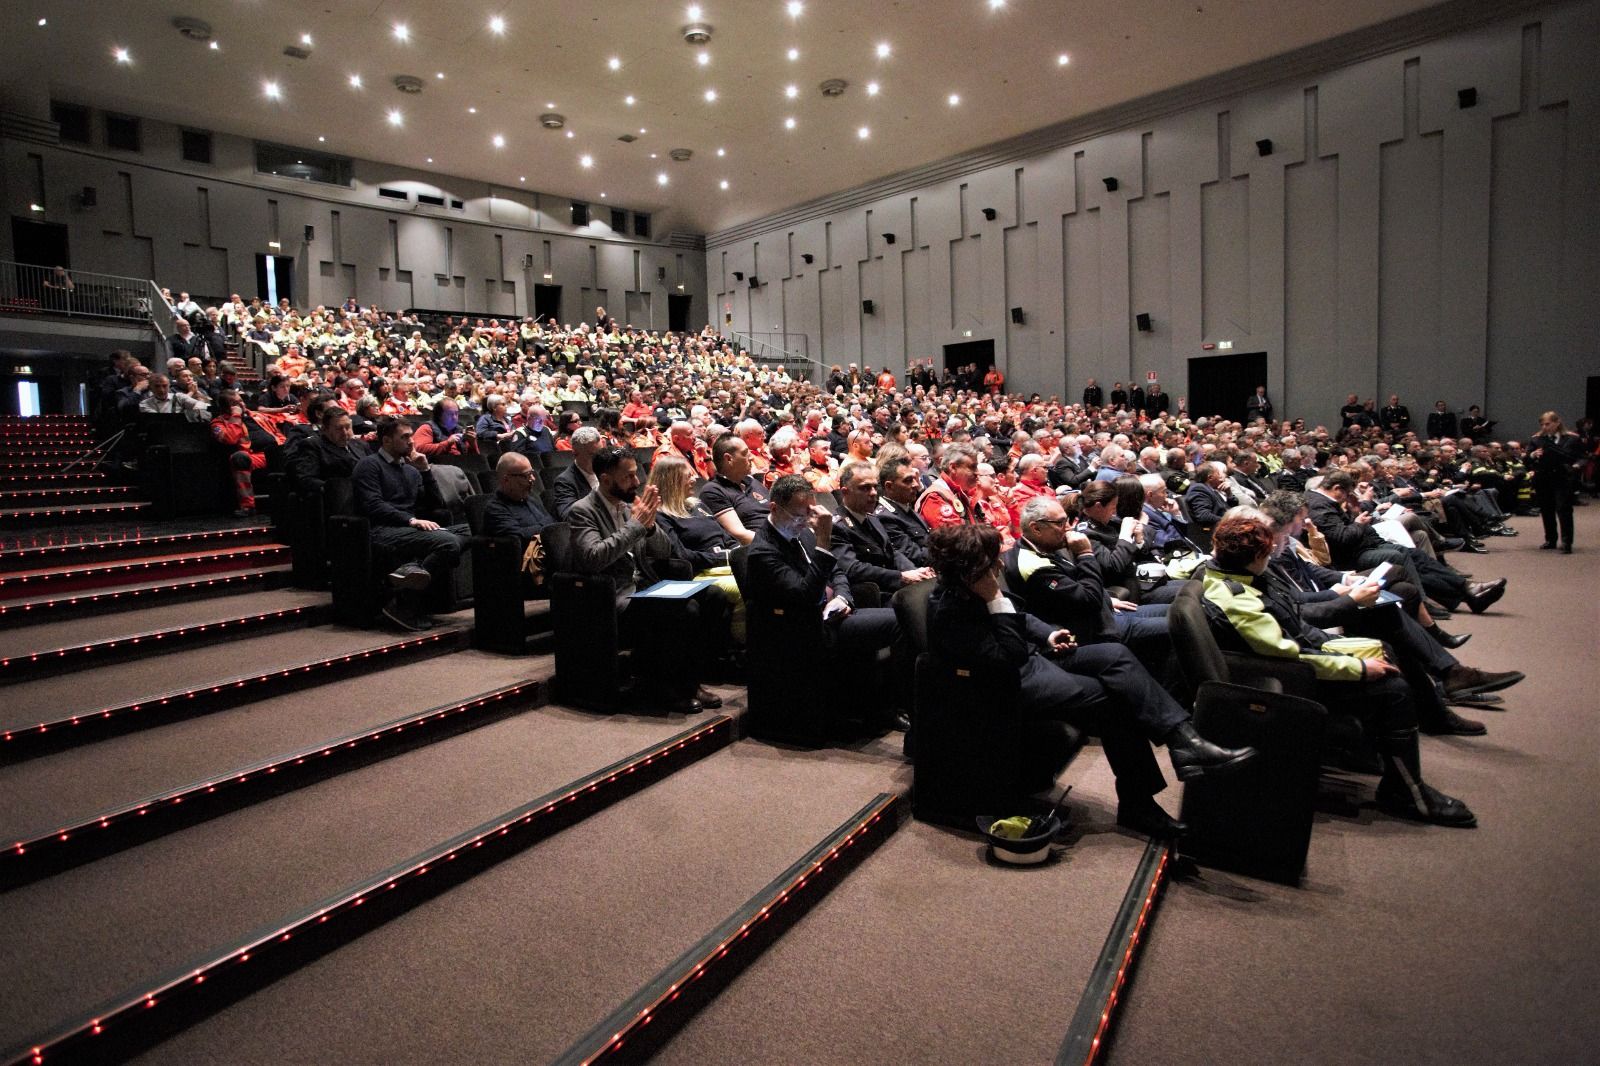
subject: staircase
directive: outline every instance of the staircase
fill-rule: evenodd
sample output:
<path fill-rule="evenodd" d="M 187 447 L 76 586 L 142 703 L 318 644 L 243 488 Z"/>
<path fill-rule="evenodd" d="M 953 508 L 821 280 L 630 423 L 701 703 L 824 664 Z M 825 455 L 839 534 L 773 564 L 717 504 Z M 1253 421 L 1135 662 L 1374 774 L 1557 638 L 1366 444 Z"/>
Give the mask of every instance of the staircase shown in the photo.
<path fill-rule="evenodd" d="M 76 462 L 96 447 L 95 432 L 87 419 L 73 416 L 7 417 L 0 418 L 0 530 L 14 527 L 132 520 L 148 514 L 154 505 L 140 496 L 136 486 L 114 483 L 95 461 Z"/>

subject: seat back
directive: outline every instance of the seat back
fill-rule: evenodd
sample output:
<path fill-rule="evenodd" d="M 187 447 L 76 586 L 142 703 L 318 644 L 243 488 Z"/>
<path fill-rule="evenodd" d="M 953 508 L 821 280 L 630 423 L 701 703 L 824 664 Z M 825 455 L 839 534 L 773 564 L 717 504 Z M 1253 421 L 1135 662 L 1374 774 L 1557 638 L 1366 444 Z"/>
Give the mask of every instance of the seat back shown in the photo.
<path fill-rule="evenodd" d="M 450 512 L 452 523 L 458 523 L 464 520 L 466 499 L 473 494 L 475 490 L 465 470 L 459 467 L 434 464 L 432 468 L 435 485 L 438 489 L 446 509 Z"/>
<path fill-rule="evenodd" d="M 1211 550 L 1211 541 L 1212 527 L 1203 526 L 1194 520 L 1189 506 L 1185 496 L 1178 496 L 1178 502 L 1182 516 L 1187 526 L 1187 534 L 1190 541 L 1200 550 L 1201 554 L 1209 554 Z"/>
<path fill-rule="evenodd" d="M 466 498 L 464 508 L 465 519 L 471 533 L 475 536 L 482 536 L 487 506 L 492 498 L 488 492 L 470 496 Z"/>
<path fill-rule="evenodd" d="M 894 594 L 890 602 L 902 631 L 910 636 L 919 655 L 929 651 L 928 619 L 930 599 L 935 583 L 930 580 L 905 586 Z"/>
<path fill-rule="evenodd" d="M 1201 597 L 1202 581 L 1192 581 L 1187 583 L 1172 601 L 1167 618 L 1171 637 L 1181 670 L 1192 688 L 1197 689 L 1206 682 L 1230 682 L 1228 664 L 1210 628 Z"/>
<path fill-rule="evenodd" d="M 557 476 L 575 463 L 575 456 L 572 451 L 554 450 L 545 454 L 545 469 L 548 473 L 540 479 L 547 484 L 552 484 Z"/>
<path fill-rule="evenodd" d="M 742 546 L 730 553 L 729 565 L 744 600 L 746 612 L 746 642 L 749 680 L 744 730 L 750 736 L 803 744 L 825 743 L 838 718 L 839 702 L 832 698 L 835 686 L 819 608 L 796 611 L 751 599 L 748 582 L 748 547 Z"/>
<path fill-rule="evenodd" d="M 641 479 L 646 477 L 653 461 L 655 450 L 649 447 L 633 447 L 632 453 L 636 460 L 639 475 Z"/>

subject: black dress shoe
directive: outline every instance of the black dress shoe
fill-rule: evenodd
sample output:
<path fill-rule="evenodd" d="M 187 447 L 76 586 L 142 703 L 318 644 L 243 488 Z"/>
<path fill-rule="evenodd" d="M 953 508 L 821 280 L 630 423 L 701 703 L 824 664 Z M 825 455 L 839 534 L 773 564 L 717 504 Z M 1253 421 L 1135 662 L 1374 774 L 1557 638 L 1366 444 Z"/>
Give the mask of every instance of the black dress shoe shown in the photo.
<path fill-rule="evenodd" d="M 1497 581 L 1470 585 L 1464 600 L 1473 614 L 1480 614 L 1503 596 L 1506 589 L 1506 579 L 1502 578 Z"/>
<path fill-rule="evenodd" d="M 1487 734 L 1487 727 L 1482 723 L 1463 718 L 1446 708 L 1436 716 L 1432 716 L 1420 726 L 1424 732 L 1434 735 L 1481 736 Z"/>
<path fill-rule="evenodd" d="M 711 710 L 719 708 L 723 705 L 722 699 L 706 687 L 702 686 L 697 689 L 695 698 L 701 705 L 705 709 Z"/>
<path fill-rule="evenodd" d="M 1156 839 L 1170 839 L 1182 836 L 1188 829 L 1187 824 L 1169 815 L 1151 797 L 1141 801 L 1125 799 L 1119 803 L 1117 814 L 1117 824 Z"/>
<path fill-rule="evenodd" d="M 1258 754 L 1255 748 L 1226 749 L 1207 740 L 1197 733 L 1191 723 L 1186 722 L 1174 728 L 1166 739 L 1169 757 L 1175 773 L 1181 781 L 1187 781 L 1207 775 L 1231 771 L 1246 763 Z"/>
<path fill-rule="evenodd" d="M 1439 645 L 1448 649 L 1457 649 L 1466 644 L 1471 638 L 1472 634 L 1450 634 L 1445 632 L 1436 625 L 1427 631 Z"/>
<path fill-rule="evenodd" d="M 1557 548 L 1557 543 L 1553 541 L 1546 541 L 1540 544 L 1540 550 L 1553 550 Z"/>
<path fill-rule="evenodd" d="M 1503 537 L 1515 537 L 1519 535 L 1519 531 L 1503 524 L 1493 528 L 1489 531 L 1491 535 Z"/>
<path fill-rule="evenodd" d="M 1565 543 L 1559 549 L 1561 554 L 1569 555 L 1573 554 L 1574 549 L 1572 543 Z"/>
<path fill-rule="evenodd" d="M 398 590 L 415 591 L 426 590 L 431 583 L 431 573 L 416 563 L 407 563 L 389 574 L 388 581 L 391 587 Z"/>
<path fill-rule="evenodd" d="M 1469 539 L 1464 541 L 1461 550 L 1476 554 L 1488 554 L 1488 549 L 1482 542 L 1474 539 Z"/>
<path fill-rule="evenodd" d="M 1452 617 L 1454 612 L 1446 608 L 1432 600 L 1425 600 L 1425 606 L 1428 614 L 1437 620 L 1443 620 Z"/>
<path fill-rule="evenodd" d="M 691 715 L 700 713 L 705 709 L 698 699 L 678 697 L 669 699 L 665 703 L 665 707 L 668 712 L 674 714 Z"/>
<path fill-rule="evenodd" d="M 1446 551 L 1461 550 L 1468 543 L 1464 538 L 1448 537 L 1442 537 L 1435 550 Z"/>
<path fill-rule="evenodd" d="M 1392 816 L 1450 827 L 1473 828 L 1477 826 L 1475 815 L 1463 802 L 1447 795 L 1422 782 L 1417 783 L 1415 796 L 1410 790 L 1399 784 L 1391 786 L 1389 780 L 1379 783 L 1377 798 L 1379 808 Z"/>

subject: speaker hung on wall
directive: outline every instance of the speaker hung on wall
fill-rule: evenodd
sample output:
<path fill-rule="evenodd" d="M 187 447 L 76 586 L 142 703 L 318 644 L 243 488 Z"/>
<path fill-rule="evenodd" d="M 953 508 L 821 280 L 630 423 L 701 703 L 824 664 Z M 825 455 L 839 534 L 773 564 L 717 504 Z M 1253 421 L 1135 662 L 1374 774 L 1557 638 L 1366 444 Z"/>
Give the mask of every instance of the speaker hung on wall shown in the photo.
<path fill-rule="evenodd" d="M 95 187 L 89 186 L 84 186 L 81 190 L 79 198 L 80 206 L 87 208 L 97 206 L 97 191 Z"/>
<path fill-rule="evenodd" d="M 1135 315 L 1136 326 L 1139 332 L 1149 332 L 1153 330 L 1152 317 L 1147 313 L 1139 313 Z"/>
<path fill-rule="evenodd" d="M 1022 307 L 1014 307 L 1010 309 L 1011 322 L 1018 325 L 1025 324 L 1025 316 Z"/>
<path fill-rule="evenodd" d="M 749 279 L 749 287 L 753 289 L 754 288 L 759 287 L 760 282 L 758 276 L 752 274 Z"/>
<path fill-rule="evenodd" d="M 1259 156 L 1264 157 L 1270 156 L 1273 152 L 1274 146 L 1272 139 L 1262 139 L 1255 142 Z"/>
<path fill-rule="evenodd" d="M 1118 190 L 1119 186 L 1119 182 L 1117 178 L 1113 177 L 1107 177 L 1102 179 L 1105 187 L 1108 192 L 1114 192 Z"/>
<path fill-rule="evenodd" d="M 304 240 L 307 244 L 314 242 L 315 236 L 315 230 L 313 225 L 304 225 Z"/>
<path fill-rule="evenodd" d="M 659 282 L 665 282 L 667 275 L 667 269 L 663 266 L 658 266 L 657 273 L 657 278 Z"/>
<path fill-rule="evenodd" d="M 1458 90 L 1458 105 L 1460 109 L 1469 109 L 1476 106 L 1477 102 L 1477 91 L 1474 86 Z"/>
<path fill-rule="evenodd" d="M 994 221 L 997 217 L 997 210 L 993 208 L 983 208 L 982 213 L 985 219 L 989 221 Z"/>
<path fill-rule="evenodd" d="M 736 281 L 743 281 L 745 277 L 744 273 L 740 271 L 733 272 L 733 276 Z"/>
<path fill-rule="evenodd" d="M 861 306 L 862 313 L 868 315 L 873 315 L 875 312 L 875 306 L 873 301 L 869 299 L 862 301 Z"/>
<path fill-rule="evenodd" d="M 892 245 L 896 243 L 896 235 L 892 232 L 886 232 L 882 234 L 882 238 L 885 244 Z"/>
<path fill-rule="evenodd" d="M 802 253 L 801 257 L 804 263 L 808 265 L 814 263 L 814 255 L 810 253 Z"/>

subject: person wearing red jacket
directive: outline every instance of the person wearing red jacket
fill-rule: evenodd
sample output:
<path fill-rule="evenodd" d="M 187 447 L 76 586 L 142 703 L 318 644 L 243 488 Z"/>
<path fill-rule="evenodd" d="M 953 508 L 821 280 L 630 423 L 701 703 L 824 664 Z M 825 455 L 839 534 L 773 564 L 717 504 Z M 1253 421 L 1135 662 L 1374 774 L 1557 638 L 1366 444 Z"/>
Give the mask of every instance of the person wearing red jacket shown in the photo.
<path fill-rule="evenodd" d="M 429 421 L 417 427 L 413 435 L 413 444 L 416 449 L 431 460 L 443 456 L 455 456 L 480 453 L 475 428 L 471 426 L 461 427 L 459 420 L 459 408 L 454 400 L 442 399 L 436 403 Z"/>
<path fill-rule="evenodd" d="M 233 472 L 238 506 L 234 513 L 235 517 L 249 517 L 255 514 L 255 501 L 253 493 L 252 472 L 266 468 L 266 457 L 252 448 L 249 431 L 244 421 L 245 409 L 236 392 L 230 390 L 221 394 L 222 409 L 210 424 L 213 439 L 228 452 L 228 463 Z"/>

